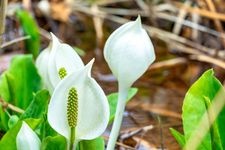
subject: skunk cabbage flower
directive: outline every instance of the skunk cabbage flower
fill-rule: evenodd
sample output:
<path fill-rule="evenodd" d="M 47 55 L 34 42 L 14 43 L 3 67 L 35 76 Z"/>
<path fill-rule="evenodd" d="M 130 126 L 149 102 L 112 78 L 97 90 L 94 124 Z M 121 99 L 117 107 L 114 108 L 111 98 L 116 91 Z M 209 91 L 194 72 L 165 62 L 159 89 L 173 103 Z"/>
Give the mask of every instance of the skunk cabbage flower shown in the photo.
<path fill-rule="evenodd" d="M 63 43 L 60 43 L 56 36 L 55 35 L 51 33 L 52 39 L 52 41 L 46 49 L 41 52 L 36 61 L 36 65 L 41 76 L 42 76 L 44 83 L 45 87 L 52 93 L 54 89 L 61 79 L 60 78 L 58 74 L 64 73 L 69 74 L 74 71 L 78 70 L 84 67 L 84 65 L 80 57 L 79 56 L 72 47 L 67 44 Z"/>
<path fill-rule="evenodd" d="M 114 76 L 117 78 L 119 87 L 119 95 L 116 113 L 107 148 L 107 150 L 114 150 L 115 145 L 119 132 L 125 107 L 127 94 L 129 89 L 132 85 L 139 77 L 143 75 L 148 68 L 150 64 L 152 64 L 155 59 L 155 55 L 153 46 L 151 41 L 146 31 L 142 28 L 140 16 L 135 20 L 137 21 L 132 21 L 125 24 L 120 27 L 112 33 L 106 42 L 104 49 L 104 55 L 105 59 L 109 66 Z"/>
<path fill-rule="evenodd" d="M 135 20 L 137 21 L 132 21 L 125 24 L 120 27 L 112 33 L 106 42 L 104 49 L 104 55 L 105 59 L 114 75 L 118 80 L 118 82 L 124 86 L 129 87 L 146 71 L 149 66 L 155 59 L 155 55 L 153 46 L 151 41 L 148 35 L 144 29 L 142 28 L 140 16 Z"/>
<path fill-rule="evenodd" d="M 49 104 L 48 111 L 48 121 L 52 128 L 62 135 L 68 140 L 70 144 L 70 148 L 75 147 L 78 142 L 83 139 L 88 140 L 93 139 L 101 135 L 105 130 L 107 126 L 109 118 L 109 108 L 106 96 L 101 88 L 94 79 L 90 75 L 92 67 L 94 60 L 92 60 L 82 69 L 67 75 L 64 79 L 61 75 L 59 76 L 63 78 L 59 83 L 55 89 L 53 93 Z"/>
<path fill-rule="evenodd" d="M 41 145 L 41 141 L 40 140 L 33 130 L 23 121 L 22 125 L 18 133 L 16 138 L 16 142 L 17 150 L 40 150 Z"/>

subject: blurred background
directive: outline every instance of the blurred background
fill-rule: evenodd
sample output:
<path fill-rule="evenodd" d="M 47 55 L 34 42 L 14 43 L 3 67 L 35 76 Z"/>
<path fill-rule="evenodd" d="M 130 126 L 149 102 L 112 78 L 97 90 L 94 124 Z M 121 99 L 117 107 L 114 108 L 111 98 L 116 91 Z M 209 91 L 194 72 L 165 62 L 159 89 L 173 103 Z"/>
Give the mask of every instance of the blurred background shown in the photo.
<path fill-rule="evenodd" d="M 95 56 L 96 60 L 92 73 L 94 78 L 100 83 L 106 94 L 112 93 L 117 91 L 117 84 L 108 67 L 104 60 L 102 53 L 105 41 L 110 34 L 121 25 L 131 20 L 135 20 L 139 14 L 142 20 L 143 26 L 147 31 L 154 45 L 157 59 L 144 75 L 133 85 L 139 89 L 137 95 L 127 105 L 121 132 L 118 144 L 118 149 L 137 149 L 141 150 L 156 149 L 168 149 L 175 150 L 180 148 L 169 131 L 170 126 L 182 132 L 182 122 L 181 118 L 182 104 L 185 94 L 193 82 L 207 69 L 213 68 L 217 77 L 225 84 L 225 36 L 224 32 L 225 28 L 225 1 L 221 0 L 132 0 L 31 0 L 8 0 L 8 4 L 6 10 L 5 28 L 1 37 L 2 43 L 0 53 L 0 72 L 2 73 L 9 66 L 10 60 L 14 55 L 28 53 L 25 41 L 34 37 L 25 33 L 27 28 L 32 33 L 37 31 L 40 39 L 37 48 L 41 50 L 48 46 L 50 38 L 49 32 L 52 32 L 59 37 L 62 41 L 71 45 L 81 56 L 85 64 Z M 25 15 L 16 13 L 19 7 L 25 10 L 29 13 Z M 35 21 L 31 24 L 26 18 L 32 17 Z M 110 129 L 104 136 L 107 141 Z"/>

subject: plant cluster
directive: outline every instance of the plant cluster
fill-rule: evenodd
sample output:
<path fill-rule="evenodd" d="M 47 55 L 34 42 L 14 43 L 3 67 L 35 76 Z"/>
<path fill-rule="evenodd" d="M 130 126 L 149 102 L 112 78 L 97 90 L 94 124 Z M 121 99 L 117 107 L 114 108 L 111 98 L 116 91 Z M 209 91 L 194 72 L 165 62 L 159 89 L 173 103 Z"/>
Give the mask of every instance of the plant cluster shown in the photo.
<path fill-rule="evenodd" d="M 111 34 L 105 45 L 104 52 L 104 56 L 113 74 L 118 79 L 119 92 L 106 96 L 103 90 L 93 77 L 91 77 L 91 70 L 94 63 L 94 59 L 85 65 L 79 56 L 73 48 L 67 44 L 61 43 L 57 37 L 51 33 L 51 41 L 48 47 L 37 56 L 36 48 L 33 54 L 36 59 L 34 64 L 32 55 L 20 55 L 13 58 L 10 67 L 1 75 L 0 82 L 0 93 L 1 99 L 6 105 L 0 107 L 0 129 L 6 132 L 0 142 L 0 148 L 9 149 L 26 150 L 35 149 L 43 149 L 96 150 L 105 149 L 104 138 L 101 136 L 109 125 L 114 121 L 113 126 L 107 146 L 107 150 L 113 150 L 118 136 L 126 103 L 129 100 L 136 94 L 137 88 L 131 88 L 132 84 L 147 70 L 149 66 L 155 59 L 154 49 L 150 39 L 146 32 L 142 27 L 140 17 L 134 21 L 128 22 L 120 27 Z"/>

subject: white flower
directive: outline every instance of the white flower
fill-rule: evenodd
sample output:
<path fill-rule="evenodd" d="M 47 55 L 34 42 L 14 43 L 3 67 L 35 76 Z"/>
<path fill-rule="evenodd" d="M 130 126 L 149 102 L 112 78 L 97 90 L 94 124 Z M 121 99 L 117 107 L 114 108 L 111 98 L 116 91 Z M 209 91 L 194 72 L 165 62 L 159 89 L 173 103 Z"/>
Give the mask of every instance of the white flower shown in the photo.
<path fill-rule="evenodd" d="M 110 134 L 109 141 L 107 146 L 107 150 L 114 150 L 115 145 L 119 132 L 121 124 L 126 103 L 127 94 L 129 89 L 135 81 L 143 75 L 148 68 L 150 64 L 152 64 L 155 59 L 155 55 L 154 48 L 150 39 L 146 31 L 142 28 L 140 16 L 135 20 L 137 21 L 132 21 L 125 24 L 120 27 L 112 33 L 106 42 L 104 49 L 104 55 L 105 59 L 109 66 L 114 76 L 117 78 L 119 87 L 119 92 L 117 108 L 113 125 L 113 127 Z"/>
<path fill-rule="evenodd" d="M 18 133 L 16 138 L 16 142 L 17 150 L 40 150 L 41 145 L 41 141 L 40 140 L 34 131 L 23 121 L 22 125 Z"/>
<path fill-rule="evenodd" d="M 66 73 L 64 74 L 67 75 L 74 71 L 78 70 L 84 67 L 84 65 L 80 57 L 79 56 L 72 47 L 67 44 L 63 43 L 60 43 L 56 36 L 53 34 L 51 34 L 52 38 L 52 41 L 46 49 L 41 52 L 36 61 L 36 65 L 41 76 L 43 78 L 44 86 L 52 93 L 57 84 L 59 83 L 61 79 L 60 80 L 59 74 L 60 70 L 62 70 Z"/>
<path fill-rule="evenodd" d="M 106 42 L 104 49 L 104 56 L 111 70 L 118 80 L 118 82 L 124 86 L 129 87 L 146 71 L 149 66 L 155 59 L 155 55 L 153 46 L 151 41 L 146 31 L 142 28 L 140 16 L 135 20 L 137 21 L 132 21 L 125 24 L 120 27 L 112 33 Z"/>
<path fill-rule="evenodd" d="M 94 60 L 92 60 L 82 69 L 74 72 L 63 78 L 61 82 L 57 86 L 54 91 L 52 95 L 48 109 L 48 121 L 52 128 L 62 135 L 68 140 L 71 140 L 71 134 L 74 134 L 75 138 L 72 142 L 75 143 L 83 139 L 87 140 L 96 138 L 102 134 L 105 130 L 107 126 L 109 118 L 109 108 L 106 96 L 101 88 L 94 79 L 90 75 L 91 70 Z"/>

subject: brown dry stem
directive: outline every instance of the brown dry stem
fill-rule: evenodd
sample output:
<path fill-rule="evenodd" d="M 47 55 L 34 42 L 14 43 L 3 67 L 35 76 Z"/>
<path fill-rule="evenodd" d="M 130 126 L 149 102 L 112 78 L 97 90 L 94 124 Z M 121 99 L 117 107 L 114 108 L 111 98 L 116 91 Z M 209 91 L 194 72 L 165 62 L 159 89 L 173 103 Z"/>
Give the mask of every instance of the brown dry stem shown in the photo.
<path fill-rule="evenodd" d="M 0 98 L 0 104 L 4 109 L 8 108 L 14 111 L 15 112 L 20 113 L 21 114 L 25 112 L 24 110 L 9 103 Z"/>

